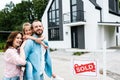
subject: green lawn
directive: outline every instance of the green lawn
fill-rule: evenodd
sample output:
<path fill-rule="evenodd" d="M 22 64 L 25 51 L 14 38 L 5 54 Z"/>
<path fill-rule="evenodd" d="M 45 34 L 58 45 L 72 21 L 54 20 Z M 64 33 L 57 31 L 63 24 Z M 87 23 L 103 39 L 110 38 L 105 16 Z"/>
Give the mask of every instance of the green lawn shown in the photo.
<path fill-rule="evenodd" d="M 3 52 L 3 50 L 0 50 L 0 52 Z"/>

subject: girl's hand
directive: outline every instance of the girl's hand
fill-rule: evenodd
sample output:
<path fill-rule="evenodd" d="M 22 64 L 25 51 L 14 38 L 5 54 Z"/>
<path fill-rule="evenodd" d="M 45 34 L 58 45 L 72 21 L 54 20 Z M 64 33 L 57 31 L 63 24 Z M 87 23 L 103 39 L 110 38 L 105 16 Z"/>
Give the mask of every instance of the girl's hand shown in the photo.
<path fill-rule="evenodd" d="M 32 36 L 26 35 L 24 35 L 23 38 L 23 39 L 27 40 L 25 39 L 32 39 Z"/>
<path fill-rule="evenodd" d="M 36 42 L 41 44 L 42 42 L 41 38 L 36 38 L 35 40 Z"/>

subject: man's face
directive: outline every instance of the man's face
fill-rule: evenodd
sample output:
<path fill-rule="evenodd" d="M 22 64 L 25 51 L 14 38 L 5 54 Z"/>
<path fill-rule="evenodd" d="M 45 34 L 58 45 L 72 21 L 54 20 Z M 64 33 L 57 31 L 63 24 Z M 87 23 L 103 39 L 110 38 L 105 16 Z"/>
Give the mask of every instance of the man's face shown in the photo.
<path fill-rule="evenodd" d="M 42 35 L 44 28 L 45 27 L 43 27 L 41 22 L 37 21 L 38 22 L 33 22 L 33 27 L 34 33 L 38 35 Z"/>

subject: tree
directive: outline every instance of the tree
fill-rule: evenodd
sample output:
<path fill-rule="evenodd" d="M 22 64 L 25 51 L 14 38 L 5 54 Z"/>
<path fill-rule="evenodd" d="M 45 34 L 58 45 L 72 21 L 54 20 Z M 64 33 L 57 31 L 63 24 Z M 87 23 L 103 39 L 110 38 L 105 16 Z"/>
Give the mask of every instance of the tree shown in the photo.
<path fill-rule="evenodd" d="M 47 5 L 49 0 L 33 0 L 34 11 L 34 15 L 36 17 L 34 18 L 41 19 L 42 16 L 46 7 L 46 5 Z"/>
<path fill-rule="evenodd" d="M 15 22 L 16 20 L 16 23 L 14 24 L 18 25 L 22 24 L 24 22 L 28 21 L 28 22 L 32 19 L 30 18 L 31 12 L 32 6 L 33 6 L 31 2 L 24 1 L 20 2 L 22 3 L 16 4 L 16 8 L 15 6 L 13 10 L 11 13 L 14 19 Z"/>
<path fill-rule="evenodd" d="M 1 11 L 0 12 L 0 30 L 5 31 L 21 30 L 22 30 L 22 24 L 25 22 L 31 22 L 36 19 L 40 20 L 44 12 L 46 6 L 48 2 L 48 0 L 31 0 L 33 1 L 29 0 L 25 1 L 27 0 L 23 1 L 22 2 L 15 5 L 12 1 L 8 4 L 6 4 L 5 8 Z"/>
<path fill-rule="evenodd" d="M 22 1 L 22 2 L 15 5 L 12 1 L 8 4 L 7 3 L 4 9 L 0 11 L 0 31 L 12 31 L 17 30 L 21 31 L 22 29 L 22 24 L 25 22 L 31 22 L 36 19 L 40 20 L 44 12 L 46 6 L 48 2 L 48 0 L 30 0 L 26 1 Z M 6 40 L 6 39 L 8 35 L 7 33 L 6 38 L 1 36 L 0 37 L 1 40 Z M 1 35 L 3 35 L 2 33 Z"/>
<path fill-rule="evenodd" d="M 5 8 L 8 9 L 7 11 L 11 12 L 12 10 L 15 6 L 15 5 L 11 0 L 10 3 L 5 5 Z"/>

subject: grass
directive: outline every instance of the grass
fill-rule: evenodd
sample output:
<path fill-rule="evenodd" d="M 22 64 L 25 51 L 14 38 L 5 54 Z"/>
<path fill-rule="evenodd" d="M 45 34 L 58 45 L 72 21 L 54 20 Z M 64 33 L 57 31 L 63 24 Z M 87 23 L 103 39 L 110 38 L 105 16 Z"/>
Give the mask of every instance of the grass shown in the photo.
<path fill-rule="evenodd" d="M 74 52 L 73 55 L 75 55 L 79 56 L 83 54 L 88 53 L 89 52 Z"/>
<path fill-rule="evenodd" d="M 0 42 L 0 52 L 4 52 L 3 51 L 5 45 L 5 42 Z"/>
<path fill-rule="evenodd" d="M 0 52 L 3 52 L 3 50 L 0 50 Z"/>

